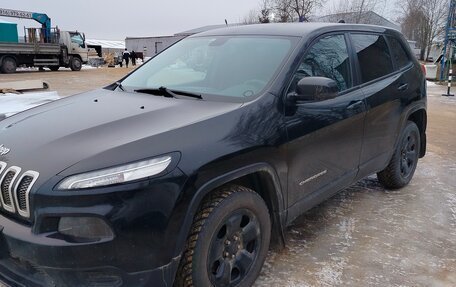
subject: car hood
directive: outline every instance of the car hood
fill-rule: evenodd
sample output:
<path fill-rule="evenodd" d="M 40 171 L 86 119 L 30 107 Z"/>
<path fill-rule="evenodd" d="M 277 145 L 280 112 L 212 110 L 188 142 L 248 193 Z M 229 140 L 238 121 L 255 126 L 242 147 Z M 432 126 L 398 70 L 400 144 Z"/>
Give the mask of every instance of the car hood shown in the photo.
<path fill-rule="evenodd" d="M 20 167 L 24 170 L 38 171 L 42 180 L 58 174 L 63 175 L 106 167 L 160 155 L 165 152 L 178 151 L 178 143 L 165 141 L 163 135 L 192 125 L 238 108 L 241 104 L 188 99 L 167 98 L 144 94 L 98 90 L 73 96 L 25 111 L 0 122 L 0 144 L 11 150 L 8 153 L 0 156 L 0 160 Z M 90 161 L 75 168 L 70 168 L 83 161 Z"/>

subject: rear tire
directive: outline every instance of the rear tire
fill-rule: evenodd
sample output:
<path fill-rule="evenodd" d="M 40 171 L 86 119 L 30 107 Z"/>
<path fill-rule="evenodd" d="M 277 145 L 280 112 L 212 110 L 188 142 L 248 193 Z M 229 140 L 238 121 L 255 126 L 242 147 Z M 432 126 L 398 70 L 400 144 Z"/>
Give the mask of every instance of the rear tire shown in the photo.
<path fill-rule="evenodd" d="M 49 66 L 48 68 L 52 71 L 58 71 L 60 67 L 61 66 Z"/>
<path fill-rule="evenodd" d="M 2 72 L 7 74 L 14 73 L 16 72 L 17 64 L 15 59 L 11 57 L 4 57 L 1 64 L 1 70 Z"/>
<path fill-rule="evenodd" d="M 74 57 L 71 59 L 70 66 L 71 70 L 74 71 L 80 71 L 82 67 L 82 63 L 81 59 L 78 58 L 78 57 Z"/>
<path fill-rule="evenodd" d="M 387 188 L 392 189 L 398 189 L 405 186 L 409 183 L 413 176 L 416 168 L 420 153 L 420 133 L 418 127 L 414 122 L 408 121 L 401 135 L 401 137 L 397 147 L 387 167 L 377 174 L 379 182 Z"/>
<path fill-rule="evenodd" d="M 271 225 L 268 209 L 261 196 L 250 189 L 237 185 L 223 187 L 211 193 L 203 202 L 193 222 L 184 253 L 179 267 L 175 287 L 251 286 L 259 275 L 269 248 Z"/>

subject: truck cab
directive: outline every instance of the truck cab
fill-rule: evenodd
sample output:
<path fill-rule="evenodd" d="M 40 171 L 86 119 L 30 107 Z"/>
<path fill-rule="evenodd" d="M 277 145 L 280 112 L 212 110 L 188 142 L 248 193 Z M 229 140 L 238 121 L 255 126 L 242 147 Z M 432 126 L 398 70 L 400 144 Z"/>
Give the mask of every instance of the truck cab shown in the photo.
<path fill-rule="evenodd" d="M 77 31 L 60 31 L 59 43 L 67 47 L 68 53 L 69 55 L 78 56 L 80 57 L 82 62 L 85 63 L 88 61 L 88 50 L 87 46 L 85 42 L 85 35 Z"/>

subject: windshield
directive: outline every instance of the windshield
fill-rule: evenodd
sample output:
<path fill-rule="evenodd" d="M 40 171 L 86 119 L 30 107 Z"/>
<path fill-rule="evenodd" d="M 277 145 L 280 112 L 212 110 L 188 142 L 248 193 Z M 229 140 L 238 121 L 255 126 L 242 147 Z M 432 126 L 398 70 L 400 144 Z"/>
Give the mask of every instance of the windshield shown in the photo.
<path fill-rule="evenodd" d="M 211 95 L 242 98 L 254 96 L 264 89 L 276 73 L 292 47 L 292 39 L 280 37 L 215 36 L 216 37 L 199 37 L 184 39 L 150 60 L 142 67 L 122 81 L 123 88 L 132 91 L 136 89 L 156 89 L 162 86 L 173 90 L 184 91 L 206 95 Z"/>
<path fill-rule="evenodd" d="M 70 32 L 71 42 L 77 44 L 81 47 L 84 47 L 84 40 L 82 36 L 78 33 L 74 33 Z"/>

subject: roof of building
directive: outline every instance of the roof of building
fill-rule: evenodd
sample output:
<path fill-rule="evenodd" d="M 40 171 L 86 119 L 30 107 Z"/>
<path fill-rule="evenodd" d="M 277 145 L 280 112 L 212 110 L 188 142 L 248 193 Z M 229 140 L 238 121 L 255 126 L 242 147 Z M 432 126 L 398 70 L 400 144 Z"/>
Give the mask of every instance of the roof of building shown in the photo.
<path fill-rule="evenodd" d="M 400 31 L 400 25 L 389 20 L 373 11 L 367 11 L 362 13 L 352 12 L 348 12 L 332 14 L 314 18 L 313 21 L 320 22 L 329 22 L 336 23 L 342 20 L 346 23 L 359 24 L 365 24 L 378 25 L 387 27 L 395 29 Z"/>
<path fill-rule="evenodd" d="M 125 41 L 109 40 L 101 40 L 91 39 L 87 39 L 86 42 L 86 44 L 91 45 L 98 45 L 106 49 L 125 49 Z"/>

